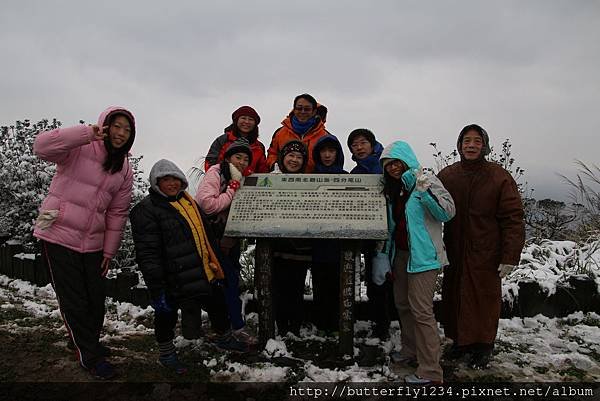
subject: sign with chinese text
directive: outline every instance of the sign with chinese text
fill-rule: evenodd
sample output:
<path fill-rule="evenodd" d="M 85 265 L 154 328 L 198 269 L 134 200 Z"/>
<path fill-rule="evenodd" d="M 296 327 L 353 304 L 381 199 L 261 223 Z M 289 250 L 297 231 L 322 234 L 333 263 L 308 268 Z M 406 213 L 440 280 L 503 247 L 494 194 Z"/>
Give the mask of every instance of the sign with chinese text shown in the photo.
<path fill-rule="evenodd" d="M 232 203 L 225 232 L 225 236 L 264 238 L 269 237 L 302 238 L 375 239 L 387 239 L 386 201 L 382 194 L 381 175 L 319 174 L 255 174 L 245 178 L 242 186 L 236 194 Z"/>

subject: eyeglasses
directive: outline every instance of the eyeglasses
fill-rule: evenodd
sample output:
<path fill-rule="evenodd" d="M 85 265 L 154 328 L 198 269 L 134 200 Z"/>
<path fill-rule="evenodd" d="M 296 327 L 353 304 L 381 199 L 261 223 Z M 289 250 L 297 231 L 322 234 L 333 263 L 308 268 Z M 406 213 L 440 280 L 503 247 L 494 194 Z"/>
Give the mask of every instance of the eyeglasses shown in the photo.
<path fill-rule="evenodd" d="M 295 110 L 299 112 L 303 112 L 302 111 L 306 112 L 310 112 L 314 109 L 313 108 L 312 106 L 295 106 Z"/>

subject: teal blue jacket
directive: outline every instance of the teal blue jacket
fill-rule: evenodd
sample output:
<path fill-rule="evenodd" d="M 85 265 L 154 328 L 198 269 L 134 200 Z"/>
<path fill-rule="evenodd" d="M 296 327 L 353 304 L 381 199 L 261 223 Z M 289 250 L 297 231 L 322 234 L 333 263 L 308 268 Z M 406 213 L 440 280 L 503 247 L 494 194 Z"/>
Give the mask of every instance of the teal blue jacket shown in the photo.
<path fill-rule="evenodd" d="M 417 273 L 440 268 L 448 264 L 448 262 L 442 237 L 442 223 L 450 220 L 455 215 L 455 207 L 452 197 L 435 175 L 431 174 L 429 178 L 431 185 L 426 191 L 420 192 L 415 189 L 416 181 L 416 173 L 421 167 L 412 149 L 405 141 L 395 141 L 383 150 L 380 163 L 384 164 L 385 159 L 400 159 L 408 166 L 408 170 L 401 176 L 404 190 L 410 193 L 409 197 L 406 203 L 405 214 L 408 234 L 409 252 L 409 258 L 407 269 L 408 273 Z M 388 238 L 384 251 L 388 256 L 392 267 L 395 255 L 394 237 L 395 223 L 393 216 L 393 204 L 388 200 L 387 206 Z"/>

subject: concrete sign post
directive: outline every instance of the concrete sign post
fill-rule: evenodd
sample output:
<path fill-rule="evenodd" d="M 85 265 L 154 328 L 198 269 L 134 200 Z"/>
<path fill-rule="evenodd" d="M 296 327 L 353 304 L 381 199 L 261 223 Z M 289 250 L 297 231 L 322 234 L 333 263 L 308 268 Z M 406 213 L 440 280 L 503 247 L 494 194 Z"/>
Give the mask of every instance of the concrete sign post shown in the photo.
<path fill-rule="evenodd" d="M 272 304 L 272 285 L 271 274 L 272 264 L 270 238 L 293 238 L 342 239 L 340 291 L 340 353 L 353 356 L 353 332 L 354 278 L 355 258 L 360 240 L 381 240 L 387 238 L 386 202 L 381 192 L 381 175 L 296 174 L 256 174 L 245 178 L 232 203 L 224 235 L 231 237 L 257 238 L 255 282 L 257 286 L 259 309 L 259 338 L 261 345 L 265 345 L 268 339 L 274 337 L 274 328 Z"/>

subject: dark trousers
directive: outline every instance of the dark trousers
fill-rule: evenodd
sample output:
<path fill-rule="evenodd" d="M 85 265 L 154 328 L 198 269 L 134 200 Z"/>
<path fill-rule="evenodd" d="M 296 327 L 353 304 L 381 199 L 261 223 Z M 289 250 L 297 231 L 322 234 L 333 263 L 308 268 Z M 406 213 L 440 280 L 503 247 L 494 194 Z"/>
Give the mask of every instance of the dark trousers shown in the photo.
<path fill-rule="evenodd" d="M 239 329 L 245 326 L 245 322 L 242 313 L 242 302 L 240 298 L 239 278 L 241 267 L 239 262 L 240 254 L 240 244 L 238 240 L 236 244 L 232 249 L 231 247 L 226 254 L 227 262 L 222 264 L 226 281 L 226 285 L 224 289 L 224 293 L 231 325 L 233 329 Z"/>
<path fill-rule="evenodd" d="M 83 367 L 90 368 L 103 359 L 99 347 L 99 338 L 104 323 L 105 307 L 105 280 L 101 275 L 102 252 L 80 253 L 56 244 L 42 241 L 42 253 L 49 272 L 54 290 L 56 294 L 61 314 L 68 332 L 75 346 L 79 362 Z"/>
<path fill-rule="evenodd" d="M 337 263 L 315 263 L 311 266 L 313 293 L 313 299 L 314 321 L 319 330 L 339 331 L 340 287 L 340 262 Z"/>
<path fill-rule="evenodd" d="M 391 320 L 398 319 L 396 309 L 394 305 L 393 288 L 392 283 L 387 281 L 380 285 L 375 284 L 372 280 L 372 263 L 373 251 L 370 250 L 364 253 L 365 265 L 365 278 L 367 290 L 368 304 L 369 315 L 375 324 L 374 335 L 383 339 L 389 337 L 389 329 Z"/>
<path fill-rule="evenodd" d="M 279 335 L 284 335 L 289 331 L 295 334 L 299 334 L 300 329 L 304 316 L 304 289 L 307 270 L 307 262 L 279 258 L 275 257 L 273 261 L 272 282 L 273 280 L 273 306 L 275 318 Z"/>
<path fill-rule="evenodd" d="M 168 341 L 172 341 L 175 336 L 174 330 L 176 326 L 178 318 L 178 310 L 182 308 L 182 315 L 184 310 L 189 309 L 195 311 L 202 309 L 206 310 L 208 314 L 211 326 L 216 333 L 222 334 L 229 330 L 230 327 L 224 295 L 220 287 L 214 285 L 212 288 L 212 294 L 208 296 L 204 296 L 190 299 L 174 304 L 171 312 L 165 312 L 155 313 L 154 319 L 155 337 L 158 343 L 163 343 Z"/>

